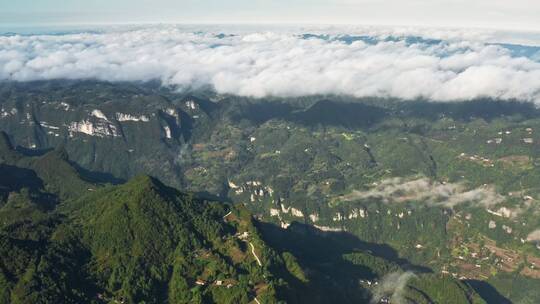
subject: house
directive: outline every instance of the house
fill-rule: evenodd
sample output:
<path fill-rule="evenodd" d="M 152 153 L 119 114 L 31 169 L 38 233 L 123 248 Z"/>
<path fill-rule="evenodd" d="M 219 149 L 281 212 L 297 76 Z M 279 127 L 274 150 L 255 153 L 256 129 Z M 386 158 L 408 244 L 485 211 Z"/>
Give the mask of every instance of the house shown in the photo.
<path fill-rule="evenodd" d="M 249 236 L 249 232 L 246 231 L 240 234 L 238 234 L 238 238 L 244 240 L 242 239 L 247 239 Z"/>
<path fill-rule="evenodd" d="M 391 303 L 390 299 L 386 297 L 382 297 L 379 301 L 379 303 L 385 303 L 383 304 Z"/>
<path fill-rule="evenodd" d="M 202 286 L 206 285 L 206 282 L 204 280 L 198 279 L 197 279 L 195 283 L 196 285 L 200 285 Z"/>

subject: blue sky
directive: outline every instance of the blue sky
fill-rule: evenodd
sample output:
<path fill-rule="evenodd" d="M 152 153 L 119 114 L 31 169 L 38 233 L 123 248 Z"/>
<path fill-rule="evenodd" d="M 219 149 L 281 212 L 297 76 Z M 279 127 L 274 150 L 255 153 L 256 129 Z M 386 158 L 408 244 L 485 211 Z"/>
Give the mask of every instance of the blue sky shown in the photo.
<path fill-rule="evenodd" d="M 254 23 L 365 24 L 481 27 L 508 29 L 540 30 L 540 1 L 535 0 L 356 0 L 176 0 L 7 0 L 0 0 L 0 22 L 1 26 L 48 24 L 139 23 Z"/>

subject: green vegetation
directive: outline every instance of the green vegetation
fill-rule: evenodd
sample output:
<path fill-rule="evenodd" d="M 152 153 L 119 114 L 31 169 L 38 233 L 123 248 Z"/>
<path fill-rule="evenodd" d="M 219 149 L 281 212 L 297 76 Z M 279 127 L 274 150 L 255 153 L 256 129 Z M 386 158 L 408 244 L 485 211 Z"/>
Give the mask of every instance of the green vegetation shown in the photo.
<path fill-rule="evenodd" d="M 530 104 L 482 99 L 463 103 L 437 103 L 327 96 L 261 100 L 201 92 L 180 93 L 152 84 L 53 81 L 49 82 L 0 84 L 0 105 L 6 114 L 0 118 L 0 126 L 16 144 L 12 146 L 4 133 L 0 140 L 0 186 L 0 223 L 7 236 L 20 235 L 21 268 L 0 277 L 9 287 L 0 296 L 5 298 L 22 292 L 17 282 L 46 275 L 35 267 L 48 256 L 85 257 L 82 261 L 66 258 L 62 267 L 67 278 L 72 268 L 83 275 L 73 285 L 50 288 L 76 302 L 95 301 L 97 292 L 109 300 L 144 301 L 244 302 L 263 299 L 292 302 L 369 301 L 373 287 L 357 281 L 378 280 L 389 273 L 408 270 L 408 264 L 415 264 L 415 272 L 433 272 L 430 280 L 441 277 L 440 287 L 463 291 L 450 298 L 459 301 L 464 294 L 473 302 L 469 284 L 485 299 L 494 294 L 497 302 L 531 303 L 540 301 L 534 288 L 508 287 L 507 275 L 526 286 L 534 286 L 540 276 L 540 253 L 534 241 L 526 240 L 529 234 L 540 227 L 540 161 L 540 112 Z M 278 242 L 260 223 L 293 229 L 300 223 L 327 235 L 347 235 L 340 250 L 329 252 L 328 238 L 310 244 L 302 234 L 288 241 L 322 253 L 316 254 Z M 429 298 L 436 303 L 448 295 L 430 289 Z M 229 288 L 220 288 L 211 282 L 230 280 L 235 283 Z M 220 217 L 233 210 L 235 220 L 224 222 Z M 72 123 L 91 123 L 91 128 L 77 129 Z M 412 282 L 426 290 L 421 274 Z M 249 231 L 249 240 L 240 240 L 236 233 Z M 265 267 L 258 266 L 250 244 Z M 137 176 L 142 173 L 157 177 L 160 181 Z M 129 120 L 119 119 L 119 113 L 132 115 Z M 179 188 L 194 194 L 183 194 L 167 186 Z M 207 284 L 194 284 L 199 279 Z"/>
<path fill-rule="evenodd" d="M 17 162 L 31 167 L 52 168 L 42 171 L 33 170 L 2 164 L 2 176 L 18 171 L 31 173 L 37 181 L 27 187 L 13 188 L 19 184 L 12 179 L 1 184 L 9 192 L 7 200 L 0 210 L 0 261 L 1 303 L 103 303 L 113 301 L 132 303 L 190 303 L 194 302 L 233 303 L 247 303 L 258 297 L 266 299 L 268 304 L 278 300 L 278 290 L 287 288 L 287 283 L 277 273 L 288 273 L 283 261 L 259 239 L 249 214 L 244 210 L 219 203 L 201 200 L 168 187 L 148 176 L 140 176 L 121 186 L 102 186 L 81 181 L 65 158 L 59 158 L 49 154 L 44 157 L 30 158 L 18 155 Z M 61 200 L 54 199 L 70 192 L 57 186 L 72 187 L 83 184 L 89 189 L 75 197 L 70 195 Z M 259 267 L 247 244 L 254 244 L 255 251 L 265 263 Z M 293 257 L 287 260 L 287 266 L 298 271 L 299 267 Z M 42 201 L 53 197 L 53 206 L 41 206 Z M 32 181 L 23 175 L 23 181 Z M 49 173 L 58 170 L 54 177 Z"/>
<path fill-rule="evenodd" d="M 11 161 L 0 163 L 2 176 L 9 174 L 10 178 L 0 180 L 6 195 L 0 213 L 0 303 L 250 303 L 256 300 L 262 303 L 326 303 L 336 296 L 344 303 L 369 301 L 371 287 L 361 283 L 364 279 L 375 281 L 388 273 L 400 269 L 399 265 L 360 249 L 353 249 L 357 244 L 339 239 L 325 239 L 309 233 L 302 236 L 254 220 L 245 207 L 203 200 L 164 185 L 153 177 L 139 176 L 122 185 L 104 185 L 82 180 L 77 170 L 70 165 L 66 154 L 53 151 L 41 157 L 27 157 L 10 148 L 5 151 L 13 157 Z M 448 291 L 456 300 L 469 295 L 470 291 Z"/>

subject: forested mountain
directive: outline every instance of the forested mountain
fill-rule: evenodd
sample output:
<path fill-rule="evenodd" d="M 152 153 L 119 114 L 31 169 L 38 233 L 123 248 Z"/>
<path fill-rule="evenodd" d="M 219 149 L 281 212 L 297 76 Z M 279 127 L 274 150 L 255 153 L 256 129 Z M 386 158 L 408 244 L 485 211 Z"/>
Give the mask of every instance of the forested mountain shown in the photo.
<path fill-rule="evenodd" d="M 168 187 L 148 176 L 140 176 L 121 186 L 109 186 L 83 181 L 69 162 L 64 151 L 53 151 L 39 157 L 25 157 L 10 149 L 4 140 L 2 175 L 3 202 L 0 210 L 2 227 L 1 237 L 2 303 L 106 303 L 110 302 L 147 303 L 190 303 L 194 302 L 247 303 L 256 298 L 265 302 L 276 302 L 278 298 L 277 290 L 288 290 L 288 283 L 281 276 L 293 277 L 287 270 L 284 260 L 261 240 L 249 214 L 243 208 L 201 200 Z M 290 267 L 299 268 L 295 262 L 289 261 Z"/>
<path fill-rule="evenodd" d="M 306 227 L 283 228 L 255 220 L 244 206 L 204 200 L 168 187 L 150 176 L 139 176 L 122 185 L 102 184 L 83 177 L 71 164 L 66 152 L 60 148 L 39 156 L 25 156 L 14 149 L 2 132 L 0 175 L 1 202 L 0 213 L 0 303 L 268 303 L 326 303 L 337 299 L 344 303 L 369 302 L 371 298 L 378 300 L 407 298 L 417 303 L 445 302 L 450 303 L 484 303 L 471 287 L 452 279 L 430 274 L 421 268 L 415 275 L 406 262 L 380 252 L 372 253 L 366 247 L 361 249 L 344 234 L 329 235 Z M 378 289 L 388 275 L 408 279 L 402 282 L 387 281 L 385 289 Z"/>
<path fill-rule="evenodd" d="M 0 84 L 0 128 L 6 132 L 0 139 L 3 248 L 4 299 L 29 302 L 64 295 L 74 302 L 125 300 L 129 302 L 214 302 L 285 301 L 289 303 L 367 302 L 371 299 L 422 303 L 456 303 L 483 301 L 490 303 L 539 303 L 540 263 L 539 154 L 540 112 L 531 104 L 511 101 L 481 100 L 451 103 L 325 96 L 251 99 L 200 91 L 180 93 L 153 83 L 113 83 L 86 81 L 50 81 Z M 396 292 L 397 282 L 404 282 L 404 293 Z"/>

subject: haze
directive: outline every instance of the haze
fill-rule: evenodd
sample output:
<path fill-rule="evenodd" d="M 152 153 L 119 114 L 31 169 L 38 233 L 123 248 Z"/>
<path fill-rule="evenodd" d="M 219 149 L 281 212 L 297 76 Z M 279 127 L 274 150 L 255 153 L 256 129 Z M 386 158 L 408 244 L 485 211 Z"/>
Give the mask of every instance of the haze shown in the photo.
<path fill-rule="evenodd" d="M 409 1 L 393 0 L 316 0 L 312 1 L 302 0 L 240 0 L 226 1 L 204 0 L 184 0 L 180 1 L 166 0 L 149 1 L 145 0 L 90 1 L 76 0 L 23 0 L 15 1 L 1 0 L 0 5 L 0 24 L 4 26 L 52 24 L 156 23 L 253 23 L 342 24 L 407 25 L 477 27 L 504 29 L 540 30 L 540 2 L 533 0 L 475 0 L 471 1 L 459 0 L 413 0 Z"/>

